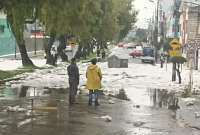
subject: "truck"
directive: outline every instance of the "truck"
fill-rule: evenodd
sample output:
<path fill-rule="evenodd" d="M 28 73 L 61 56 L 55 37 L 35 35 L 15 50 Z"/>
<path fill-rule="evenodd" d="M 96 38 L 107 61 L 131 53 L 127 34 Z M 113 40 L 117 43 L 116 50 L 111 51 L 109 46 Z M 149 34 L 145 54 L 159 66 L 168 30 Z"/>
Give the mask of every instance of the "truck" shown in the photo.
<path fill-rule="evenodd" d="M 154 52 L 154 48 L 148 47 L 144 47 L 143 50 L 143 57 L 141 57 L 141 62 L 144 63 L 148 63 L 155 64 L 155 57 Z"/>

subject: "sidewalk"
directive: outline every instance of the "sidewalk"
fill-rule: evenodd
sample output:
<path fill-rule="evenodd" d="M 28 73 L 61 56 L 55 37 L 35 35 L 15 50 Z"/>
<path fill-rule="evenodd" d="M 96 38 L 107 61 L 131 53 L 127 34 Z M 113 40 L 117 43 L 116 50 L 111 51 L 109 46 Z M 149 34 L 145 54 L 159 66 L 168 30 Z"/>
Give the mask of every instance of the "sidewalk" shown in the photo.
<path fill-rule="evenodd" d="M 18 68 L 21 68 L 22 66 L 22 62 L 20 58 L 20 56 L 17 56 L 16 60 L 13 55 L 12 57 L 9 56 L 7 57 L 0 57 L 0 70 L 4 70 L 5 71 L 10 70 L 14 70 Z M 43 51 L 39 51 L 41 52 L 37 52 L 37 55 L 34 55 L 32 51 L 32 53 L 29 53 L 30 58 L 36 66 L 40 67 L 45 66 L 46 62 L 46 59 L 44 59 Z"/>
<path fill-rule="evenodd" d="M 200 96 L 193 96 L 189 98 L 180 98 L 180 103 L 179 101 L 180 108 L 181 109 L 177 111 L 177 118 L 183 125 L 181 126 L 185 127 L 189 127 L 192 128 L 196 130 L 200 130 Z"/>

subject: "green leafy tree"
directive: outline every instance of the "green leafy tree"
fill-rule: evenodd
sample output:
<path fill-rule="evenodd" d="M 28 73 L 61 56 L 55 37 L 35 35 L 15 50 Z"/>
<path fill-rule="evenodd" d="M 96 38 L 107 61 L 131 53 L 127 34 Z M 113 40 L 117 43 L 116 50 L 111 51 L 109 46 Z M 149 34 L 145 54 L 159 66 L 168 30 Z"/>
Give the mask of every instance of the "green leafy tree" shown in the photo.
<path fill-rule="evenodd" d="M 138 13 L 135 9 L 134 11 L 133 2 L 133 0 L 117 0 L 120 2 L 116 3 L 121 5 L 117 5 L 117 8 L 121 7 L 120 8 L 118 19 L 119 20 L 118 23 L 120 27 L 119 36 L 118 35 L 118 40 L 122 40 L 128 33 L 132 28 L 137 20 L 136 21 L 136 17 Z"/>
<path fill-rule="evenodd" d="M 133 0 L 55 0 L 5 0 L 7 1 L 0 0 L 2 8 L 6 13 L 10 22 L 18 43 L 22 58 L 23 65 L 33 65 L 27 54 L 24 43 L 23 35 L 25 20 L 28 18 L 38 19 L 42 23 L 45 28 L 45 33 L 51 37 L 47 40 L 48 44 L 45 44 L 45 51 L 47 55 L 47 63 L 54 65 L 55 62 L 52 61 L 52 56 L 50 52 L 51 47 L 55 40 L 60 40 L 62 45 L 59 50 L 61 56 L 65 57 L 62 51 L 65 47 L 67 37 L 72 36 L 76 38 L 79 43 L 79 53 L 85 54 L 89 55 L 95 45 L 98 45 L 105 48 L 107 42 L 112 40 L 117 37 L 120 39 L 124 38 L 125 36 L 132 27 L 136 20 L 137 11 L 135 12 L 132 5 Z"/>

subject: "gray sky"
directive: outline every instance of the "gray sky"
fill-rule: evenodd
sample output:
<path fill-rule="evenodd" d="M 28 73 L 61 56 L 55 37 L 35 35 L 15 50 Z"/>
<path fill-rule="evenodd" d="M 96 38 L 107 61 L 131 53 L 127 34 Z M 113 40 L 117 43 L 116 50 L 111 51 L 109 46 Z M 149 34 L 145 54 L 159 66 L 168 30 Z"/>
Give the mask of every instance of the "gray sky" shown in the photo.
<path fill-rule="evenodd" d="M 135 9 L 139 11 L 138 18 L 137 16 L 138 20 L 136 24 L 136 26 L 142 28 L 146 28 L 148 23 L 147 24 L 147 19 L 148 19 L 152 18 L 153 14 L 154 10 L 155 12 L 156 0 L 153 1 L 155 1 L 154 3 L 150 2 L 148 1 L 150 0 L 135 0 L 134 4 L 135 8 Z"/>

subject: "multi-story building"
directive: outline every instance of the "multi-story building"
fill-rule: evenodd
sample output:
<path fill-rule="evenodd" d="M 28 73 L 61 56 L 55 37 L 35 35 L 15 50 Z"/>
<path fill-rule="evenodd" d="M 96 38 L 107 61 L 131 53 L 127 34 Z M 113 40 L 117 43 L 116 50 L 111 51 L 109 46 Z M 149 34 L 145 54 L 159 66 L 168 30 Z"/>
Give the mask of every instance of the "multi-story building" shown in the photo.
<path fill-rule="evenodd" d="M 182 1 L 179 11 L 181 13 L 179 22 L 180 28 L 180 42 L 184 45 L 188 43 L 188 40 L 190 40 L 198 38 L 200 33 L 200 25 L 199 27 L 200 21 L 200 13 L 199 15 L 200 9 L 200 3 L 199 6 L 197 2 L 192 2 L 196 0 L 188 0 L 186 1 Z"/>
<path fill-rule="evenodd" d="M 184 48 L 183 50 L 186 55 L 188 59 L 192 57 L 194 58 L 194 63 L 195 69 L 198 69 L 199 65 L 199 48 L 197 48 L 196 44 L 192 44 L 188 42 L 192 40 L 195 41 L 199 44 L 200 40 L 200 1 L 194 0 L 182 0 L 181 3 L 181 5 L 179 11 L 181 13 L 179 22 L 180 28 L 180 41 L 182 44 Z M 191 49 L 194 49 L 191 54 Z"/>

